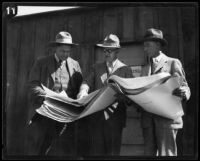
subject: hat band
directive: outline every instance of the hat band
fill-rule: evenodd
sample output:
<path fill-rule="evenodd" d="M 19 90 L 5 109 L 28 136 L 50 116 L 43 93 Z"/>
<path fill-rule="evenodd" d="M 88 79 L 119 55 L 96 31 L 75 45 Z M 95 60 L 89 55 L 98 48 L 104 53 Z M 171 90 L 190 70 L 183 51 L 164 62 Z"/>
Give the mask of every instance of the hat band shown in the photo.
<path fill-rule="evenodd" d="M 115 47 L 119 47 L 121 46 L 117 43 L 109 43 L 105 42 L 104 41 L 103 46 L 110 46 Z"/>
<path fill-rule="evenodd" d="M 72 44 L 72 40 L 70 39 L 56 39 L 56 43 L 63 43 Z"/>

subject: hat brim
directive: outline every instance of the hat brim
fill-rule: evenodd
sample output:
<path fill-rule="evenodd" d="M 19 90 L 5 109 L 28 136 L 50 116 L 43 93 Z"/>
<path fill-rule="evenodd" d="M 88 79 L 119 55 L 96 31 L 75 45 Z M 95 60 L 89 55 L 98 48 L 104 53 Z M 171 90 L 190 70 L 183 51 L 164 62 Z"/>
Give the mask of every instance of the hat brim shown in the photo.
<path fill-rule="evenodd" d="M 164 46 L 168 45 L 168 42 L 163 38 L 164 39 L 156 38 L 146 38 L 142 40 L 144 41 L 142 42 L 149 41 L 153 41 L 160 42 L 162 46 Z"/>
<path fill-rule="evenodd" d="M 55 42 L 51 42 L 47 45 L 52 46 L 63 45 L 76 46 L 80 44 L 73 43 L 69 43 Z"/>
<path fill-rule="evenodd" d="M 120 46 L 116 47 L 118 46 L 109 46 L 101 44 L 96 44 L 96 46 L 104 48 L 118 48 L 118 49 L 122 47 Z"/>

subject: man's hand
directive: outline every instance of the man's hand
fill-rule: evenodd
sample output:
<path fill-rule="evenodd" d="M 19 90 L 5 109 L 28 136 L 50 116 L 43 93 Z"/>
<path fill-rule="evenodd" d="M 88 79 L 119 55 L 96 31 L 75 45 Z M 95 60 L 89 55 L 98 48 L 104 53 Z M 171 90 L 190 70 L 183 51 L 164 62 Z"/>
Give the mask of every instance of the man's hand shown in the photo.
<path fill-rule="evenodd" d="M 32 88 L 33 94 L 34 95 L 32 95 L 36 103 L 40 105 L 43 104 L 44 99 L 45 101 L 46 92 L 43 90 L 44 89 L 39 86 L 35 86 L 37 87 Z"/>
<path fill-rule="evenodd" d="M 183 87 L 181 87 L 174 89 L 174 92 L 173 90 L 172 94 L 181 98 L 184 100 L 186 99 L 186 95 L 187 89 L 182 86 Z"/>
<path fill-rule="evenodd" d="M 88 93 L 84 90 L 82 90 L 82 91 L 78 93 L 77 98 L 78 99 L 80 99 L 88 95 Z"/>
<path fill-rule="evenodd" d="M 80 99 L 88 95 L 89 87 L 88 85 L 84 83 L 84 84 L 81 85 L 80 88 L 79 92 L 77 96 L 77 99 Z"/>
<path fill-rule="evenodd" d="M 46 95 L 46 93 L 41 87 L 37 86 L 34 88 L 33 87 L 33 91 L 37 96 L 41 96 L 45 97 Z"/>

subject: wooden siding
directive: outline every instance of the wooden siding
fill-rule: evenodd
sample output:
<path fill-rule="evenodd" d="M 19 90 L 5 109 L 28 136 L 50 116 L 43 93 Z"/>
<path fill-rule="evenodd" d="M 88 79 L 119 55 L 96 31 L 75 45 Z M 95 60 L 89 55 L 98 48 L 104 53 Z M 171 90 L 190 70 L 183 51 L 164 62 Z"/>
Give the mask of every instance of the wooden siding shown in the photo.
<path fill-rule="evenodd" d="M 56 35 L 59 31 L 64 30 L 69 31 L 72 35 L 73 41 L 80 44 L 74 51 L 72 57 L 79 61 L 84 74 L 90 71 L 90 66 L 95 62 L 103 60 L 102 56 L 98 50 L 93 46 L 98 42 L 103 40 L 106 35 L 112 33 L 118 35 L 122 42 L 134 42 L 140 39 L 143 35 L 146 29 L 152 27 L 158 28 L 162 30 L 166 39 L 169 43 L 168 47 L 163 50 L 168 55 L 180 59 L 184 65 L 187 79 L 193 95 L 187 103 L 186 114 L 184 117 L 184 127 L 179 143 L 182 148 L 180 154 L 185 155 L 194 155 L 195 151 L 195 143 L 197 114 L 198 90 L 197 92 L 199 73 L 198 74 L 199 61 L 198 48 L 197 44 L 198 40 L 197 35 L 198 31 L 196 22 L 197 20 L 196 8 L 192 6 L 184 7 L 155 7 L 144 6 L 140 7 L 119 7 L 85 10 L 77 12 L 70 12 L 66 11 L 49 14 L 36 15 L 8 20 L 6 26 L 7 31 L 6 36 L 6 59 L 7 63 L 6 70 L 6 105 L 5 109 L 6 113 L 6 149 L 8 155 L 23 155 L 26 147 L 24 139 L 25 137 L 25 125 L 27 117 L 27 91 L 26 84 L 31 67 L 35 59 L 40 56 L 52 53 L 46 49 L 46 44 L 50 41 L 54 41 Z M 139 119 L 139 115 L 132 107 L 132 115 L 130 108 L 127 112 L 130 116 L 127 120 L 127 126 L 130 129 L 125 129 L 123 133 L 123 141 L 121 155 L 142 155 L 143 148 L 143 144 Z"/>

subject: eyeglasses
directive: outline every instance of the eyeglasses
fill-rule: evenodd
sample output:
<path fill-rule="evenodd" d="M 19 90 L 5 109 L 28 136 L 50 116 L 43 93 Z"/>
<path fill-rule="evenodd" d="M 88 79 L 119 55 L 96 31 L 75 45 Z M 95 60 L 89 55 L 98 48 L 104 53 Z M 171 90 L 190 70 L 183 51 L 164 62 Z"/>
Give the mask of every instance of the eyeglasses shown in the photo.
<path fill-rule="evenodd" d="M 118 49 L 104 49 L 104 51 L 103 49 L 104 53 L 109 53 L 109 54 L 117 50 Z"/>

